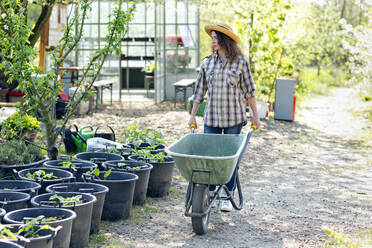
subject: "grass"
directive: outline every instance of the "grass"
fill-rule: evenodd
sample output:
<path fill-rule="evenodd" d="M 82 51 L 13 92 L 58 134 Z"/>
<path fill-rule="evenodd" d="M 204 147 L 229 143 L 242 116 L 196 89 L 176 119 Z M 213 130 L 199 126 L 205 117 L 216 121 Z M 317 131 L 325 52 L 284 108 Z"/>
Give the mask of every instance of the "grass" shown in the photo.
<path fill-rule="evenodd" d="M 369 247 L 372 243 L 372 229 L 362 229 L 360 230 L 355 234 L 351 236 L 347 236 L 343 234 L 336 231 L 330 229 L 326 229 L 325 231 L 328 237 L 328 239 L 323 243 L 323 247 L 326 248 L 345 248 L 343 247 L 352 248 L 356 248 Z"/>
<path fill-rule="evenodd" d="M 340 68 L 325 69 L 320 72 L 320 75 L 317 74 L 317 70 L 314 68 L 306 68 L 301 71 L 299 76 L 300 80 L 296 87 L 296 99 L 300 104 L 304 100 L 314 95 L 320 95 L 328 93 L 331 88 L 334 87 L 347 86 L 347 76 L 344 71 Z"/>
<path fill-rule="evenodd" d="M 153 206 L 150 204 L 152 204 L 148 198 L 147 198 L 143 206 L 133 205 L 132 209 L 131 210 L 130 220 L 133 222 L 137 223 L 141 223 L 145 221 L 145 218 L 152 214 L 160 212 L 159 211 L 159 210 Z"/>

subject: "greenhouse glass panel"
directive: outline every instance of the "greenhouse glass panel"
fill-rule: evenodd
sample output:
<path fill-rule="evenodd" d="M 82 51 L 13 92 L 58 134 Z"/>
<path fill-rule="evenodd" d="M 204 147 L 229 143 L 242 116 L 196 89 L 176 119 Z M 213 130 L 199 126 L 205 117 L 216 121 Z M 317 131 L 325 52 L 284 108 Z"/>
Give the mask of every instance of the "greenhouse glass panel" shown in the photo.
<path fill-rule="evenodd" d="M 198 6 L 193 4 L 189 4 L 188 7 L 188 23 L 190 24 L 194 24 L 198 25 L 199 21 L 199 13 Z"/>
<path fill-rule="evenodd" d="M 188 9 L 185 4 L 185 2 L 177 2 L 177 23 L 187 23 L 187 15 Z"/>
<path fill-rule="evenodd" d="M 99 8 L 98 6 L 99 2 L 95 1 L 97 2 L 92 2 L 91 5 L 92 10 L 87 12 L 87 17 L 85 21 L 85 23 L 98 23 L 98 15 L 99 17 L 98 12 Z"/>
<path fill-rule="evenodd" d="M 144 23 L 146 22 L 145 17 L 146 19 L 146 3 L 137 3 L 136 6 L 136 10 L 134 14 L 134 19 L 133 17 L 132 23 Z"/>

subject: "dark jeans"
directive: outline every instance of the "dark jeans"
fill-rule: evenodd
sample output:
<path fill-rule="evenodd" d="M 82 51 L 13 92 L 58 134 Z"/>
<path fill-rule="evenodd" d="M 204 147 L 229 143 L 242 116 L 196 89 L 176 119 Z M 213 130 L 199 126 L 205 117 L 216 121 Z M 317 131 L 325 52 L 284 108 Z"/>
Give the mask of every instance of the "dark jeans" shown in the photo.
<path fill-rule="evenodd" d="M 241 124 L 235 126 L 227 128 L 221 128 L 204 125 L 204 133 L 223 134 L 221 133 L 228 134 L 240 134 L 241 130 L 243 125 Z M 226 185 L 230 192 L 232 192 L 235 190 L 236 184 L 236 168 L 230 180 Z M 215 190 L 217 186 L 211 185 L 209 188 L 210 191 Z"/>

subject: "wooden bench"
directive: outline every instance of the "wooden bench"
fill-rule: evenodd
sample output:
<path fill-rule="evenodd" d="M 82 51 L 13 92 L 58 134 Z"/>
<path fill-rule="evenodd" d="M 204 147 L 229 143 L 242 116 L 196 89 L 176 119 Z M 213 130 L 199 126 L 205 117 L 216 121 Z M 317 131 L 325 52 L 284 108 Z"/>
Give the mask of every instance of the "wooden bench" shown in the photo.
<path fill-rule="evenodd" d="M 185 108 L 186 110 L 186 97 L 187 89 L 190 88 L 194 91 L 196 80 L 197 79 L 183 79 L 173 84 L 175 90 L 174 103 L 174 107 L 176 107 L 176 97 L 179 92 L 183 93 Z"/>
<path fill-rule="evenodd" d="M 113 81 L 109 80 L 100 80 L 93 83 L 93 86 L 96 92 L 96 110 L 98 107 L 98 98 L 100 98 L 101 105 L 103 102 L 103 90 L 108 89 L 110 90 L 110 102 L 112 105 L 112 97 Z"/>

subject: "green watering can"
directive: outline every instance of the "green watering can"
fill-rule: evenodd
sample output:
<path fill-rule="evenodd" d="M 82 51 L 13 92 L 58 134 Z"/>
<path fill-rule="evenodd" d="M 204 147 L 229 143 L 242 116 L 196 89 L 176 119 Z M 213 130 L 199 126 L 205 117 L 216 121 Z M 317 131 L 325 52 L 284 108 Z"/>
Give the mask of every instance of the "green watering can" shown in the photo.
<path fill-rule="evenodd" d="M 79 130 L 79 134 L 86 140 L 87 140 L 94 137 L 94 131 L 92 126 L 85 126 L 83 127 Z"/>
<path fill-rule="evenodd" d="M 86 139 L 79 133 L 77 135 L 71 134 L 71 137 L 74 143 L 75 143 L 76 149 L 76 153 L 85 152 L 87 147 L 86 143 Z"/>

